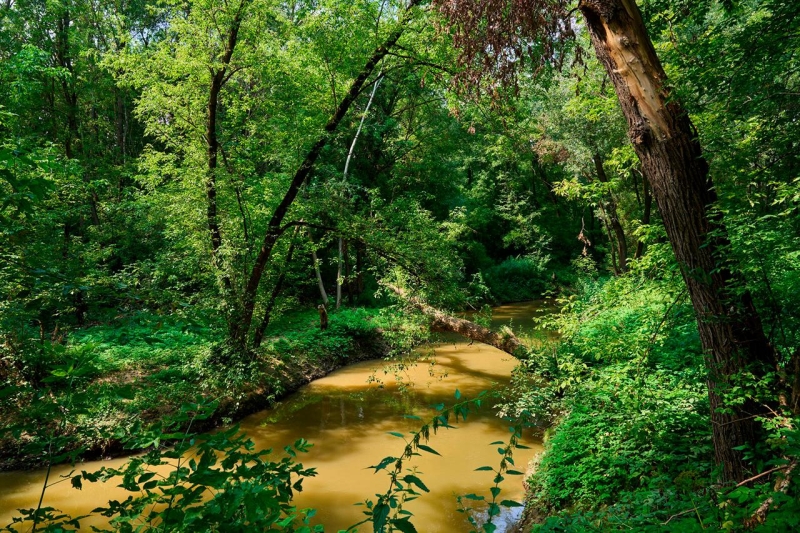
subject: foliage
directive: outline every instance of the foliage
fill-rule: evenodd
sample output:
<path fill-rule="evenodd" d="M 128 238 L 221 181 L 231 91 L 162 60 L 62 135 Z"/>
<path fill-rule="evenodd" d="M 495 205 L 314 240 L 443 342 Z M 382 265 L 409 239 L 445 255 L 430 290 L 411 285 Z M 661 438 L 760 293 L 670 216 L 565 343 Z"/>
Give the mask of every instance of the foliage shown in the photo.
<path fill-rule="evenodd" d="M 304 327 L 289 330 L 287 322 L 283 322 L 284 334 L 271 340 L 265 347 L 264 353 L 288 360 L 306 359 L 312 361 L 332 358 L 341 362 L 348 357 L 359 355 L 359 347 L 374 342 L 385 342 L 394 356 L 405 353 L 425 339 L 425 335 L 415 317 L 403 317 L 391 308 L 380 309 L 377 313 L 361 308 L 343 309 L 331 315 L 328 330 L 319 330 L 319 319 L 316 312 L 296 314 L 290 319 L 300 322 Z M 378 337 L 377 331 L 381 331 L 382 341 Z"/>
<path fill-rule="evenodd" d="M 153 531 L 166 529 L 172 531 L 233 531 L 270 530 L 312 532 L 307 520 L 315 514 L 310 510 L 299 511 L 291 505 L 293 493 L 302 490 L 303 479 L 315 475 L 315 471 L 295 462 L 296 454 L 307 451 L 311 444 L 301 440 L 284 448 L 287 457 L 277 460 L 270 459 L 271 450 L 254 451 L 254 444 L 235 426 L 220 432 L 198 435 L 192 431 L 193 424 L 211 416 L 218 403 L 200 399 L 194 403 L 184 404 L 172 418 L 147 429 L 139 428 L 127 445 L 134 449 L 152 447 L 146 454 L 134 458 L 118 469 L 104 468 L 97 472 L 82 472 L 71 477 L 72 486 L 80 490 L 84 482 L 117 480 L 131 495 L 123 501 L 110 501 L 107 507 L 98 507 L 94 512 L 110 518 L 111 531 Z M 13 526 L 45 523 L 44 531 L 79 530 L 81 517 L 66 517 L 53 508 L 24 509 Z M 175 442 L 175 446 L 163 447 L 167 442 Z"/>
<path fill-rule="evenodd" d="M 317 312 L 299 313 L 284 317 L 277 325 L 283 335 L 270 339 L 252 360 L 220 365 L 215 330 L 199 320 L 141 313 L 120 317 L 110 325 L 97 326 L 77 332 L 64 344 L 44 341 L 35 352 L 5 353 L 6 360 L 12 365 L 6 375 L 10 385 L 0 415 L 0 426 L 4 430 L 3 460 L 15 464 L 48 464 L 51 458 L 57 463 L 76 457 L 89 448 L 103 450 L 119 441 L 121 435 L 140 425 L 154 423 L 193 399 L 198 392 L 225 403 L 225 412 L 217 415 L 227 417 L 255 391 L 259 389 L 265 405 L 284 393 L 294 375 L 318 368 L 329 368 L 341 365 L 352 359 L 404 354 L 426 337 L 417 320 L 404 317 L 389 309 L 377 312 L 356 308 L 332 314 L 328 331 L 320 331 Z M 271 371 L 276 360 L 284 363 L 289 375 L 276 375 Z"/>
<path fill-rule="evenodd" d="M 3 464 L 69 462 L 88 446 L 100 451 L 129 431 L 154 440 L 158 430 L 189 443 L 188 422 L 212 424 L 188 406 L 175 427 L 143 430 L 200 393 L 234 406 L 258 389 L 271 400 L 287 387 L 274 363 L 297 373 L 343 363 L 370 352 L 401 354 L 427 339 L 426 319 L 385 306 L 381 285 L 395 281 L 445 309 L 530 299 L 561 290 L 560 313 L 541 325 L 558 332 L 560 341 L 535 344 L 507 394 L 505 413 L 533 418 L 549 438 L 548 451 L 533 482 L 534 501 L 546 513 L 541 530 L 739 529 L 769 497 L 774 504 L 756 530 L 797 528 L 797 480 L 778 490 L 775 483 L 796 459 L 800 403 L 799 141 L 797 8 L 784 0 L 643 0 L 638 2 L 675 98 L 686 107 L 697 130 L 719 201 L 708 212 L 726 223 L 728 243 L 718 250 L 720 264 L 736 275 L 733 296 L 750 293 L 777 359 L 766 376 L 741 372 L 720 392 L 728 410 L 757 400 L 764 438 L 743 450 L 756 481 L 736 488 L 717 485 L 709 443 L 707 380 L 694 317 L 679 270 L 604 69 L 584 52 L 590 43 L 566 1 L 540 0 L 494 8 L 484 0 L 467 9 L 455 2 L 434 2 L 454 23 L 444 26 L 437 9 L 407 9 L 404 1 L 214 2 L 203 0 L 144 2 L 14 0 L 0 7 L 0 371 Z M 239 436 L 196 440 L 206 459 L 179 468 L 115 510 L 127 515 L 153 503 L 186 496 L 180 512 L 142 517 L 189 530 L 248 523 L 303 528 L 303 516 L 288 503 L 295 465 L 250 450 Z M 423 480 L 401 469 L 369 512 L 381 527 L 412 528 L 398 511 Z M 347 296 L 324 332 L 318 327 L 319 290 L 311 254 L 319 257 L 321 283 L 331 294 L 338 283 Z M 247 304 L 267 333 L 260 348 L 232 338 Z M 198 514 L 200 485 L 264 504 L 257 509 L 214 499 Z M 225 485 L 214 450 L 233 456 L 231 486 Z M 148 464 L 144 458 L 121 476 L 132 489 Z M 26 516 L 38 526 L 56 512 L 39 509 Z M 189 493 L 168 484 L 181 478 L 199 481 Z M 397 30 L 402 34 L 389 50 L 380 47 Z M 424 450 L 417 434 L 409 454 Z M 255 486 L 262 482 L 275 488 L 270 495 Z M 245 477 L 245 462 L 259 466 Z M 344 99 L 357 80 L 361 89 Z"/>
<path fill-rule="evenodd" d="M 547 286 L 547 260 L 540 258 L 523 257 L 521 258 L 510 258 L 497 265 L 490 268 L 483 273 L 483 278 L 493 297 L 498 301 L 506 303 L 520 301 L 533 300 L 541 297 Z"/>
<path fill-rule="evenodd" d="M 656 280 L 631 276 L 583 284 L 583 291 L 564 300 L 561 314 L 549 321 L 561 333 L 561 340 L 533 351 L 524 371 L 518 371 L 506 410 L 531 413 L 540 423 L 556 425 L 546 433 L 546 451 L 532 480 L 530 505 L 544 515 L 535 531 L 604 531 L 620 529 L 689 531 L 702 529 L 741 530 L 759 505 L 771 496 L 781 506 L 768 514 L 763 531 L 779 530 L 792 521 L 796 511 L 795 486 L 786 494 L 773 488 L 773 482 L 737 487 L 717 485 L 710 436 L 704 365 L 693 317 L 675 280 Z M 776 467 L 780 473 L 796 457 L 795 422 L 783 414 L 763 419 L 772 436 L 750 453 L 760 473 Z M 734 403 L 740 395 L 760 394 L 756 389 L 738 390 L 727 396 Z M 771 458 L 758 463 L 758 457 Z"/>
<path fill-rule="evenodd" d="M 456 423 L 460 420 L 466 421 L 471 409 L 479 408 L 484 400 L 485 391 L 472 399 L 462 399 L 460 391 L 456 390 L 455 395 L 456 403 L 449 408 L 442 403 L 433 406 L 439 413 L 415 431 L 410 432 L 410 439 L 400 432 L 389 432 L 394 436 L 406 440 L 406 445 L 401 456 L 385 456 L 379 463 L 370 467 L 376 472 L 385 471 L 389 477 L 389 487 L 384 494 L 376 494 L 378 499 L 374 501 L 369 499 L 364 502 L 366 519 L 348 529 L 354 529 L 365 523 L 371 523 L 374 533 L 387 531 L 416 532 L 417 528 L 412 522 L 413 513 L 403 508 L 404 504 L 422 496 L 418 491 L 429 492 L 415 468 L 407 466 L 419 452 L 441 455 L 429 445 L 432 430 L 434 435 L 441 429 L 457 429 L 450 422 L 452 416 Z M 477 471 L 493 471 L 493 485 L 490 489 L 491 498 L 488 502 L 487 519 L 481 525 L 473 514 L 469 515 L 470 524 L 486 533 L 493 533 L 497 528 L 492 521 L 500 512 L 500 507 L 518 507 L 523 504 L 510 500 L 497 501 L 502 490 L 499 486 L 504 480 L 506 475 L 522 476 L 522 472 L 509 468 L 514 466 L 513 450 L 528 448 L 518 443 L 522 428 L 521 424 L 510 428 L 512 434 L 507 444 L 503 441 L 492 442 L 492 446 L 503 445 L 496 450 L 502 456 L 498 467 L 486 466 L 477 467 Z M 486 497 L 473 494 L 458 496 L 459 512 L 472 513 L 464 506 L 463 501 L 486 501 Z M 405 415 L 409 419 L 420 420 L 416 415 Z"/>

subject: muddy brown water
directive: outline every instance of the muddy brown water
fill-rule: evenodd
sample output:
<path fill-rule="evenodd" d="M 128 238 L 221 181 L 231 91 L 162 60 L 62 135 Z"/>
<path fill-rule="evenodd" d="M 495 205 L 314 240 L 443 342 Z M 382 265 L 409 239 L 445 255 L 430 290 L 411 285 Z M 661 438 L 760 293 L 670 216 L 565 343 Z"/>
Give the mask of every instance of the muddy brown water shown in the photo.
<path fill-rule="evenodd" d="M 480 392 L 507 384 L 516 361 L 505 353 L 480 343 L 471 344 L 449 337 L 442 343 L 421 348 L 421 360 L 407 368 L 393 368 L 383 361 L 367 361 L 343 368 L 298 390 L 274 408 L 248 416 L 239 424 L 258 447 L 278 450 L 302 437 L 314 444 L 309 453 L 299 455 L 304 466 L 316 468 L 318 476 L 304 480 L 304 490 L 295 497 L 297 507 L 318 509 L 313 523 L 323 523 L 326 531 L 339 531 L 363 519 L 363 507 L 354 505 L 385 491 L 389 486 L 388 474 L 367 468 L 387 456 L 401 454 L 405 443 L 388 432 L 406 433 L 418 429 L 422 422 L 405 417 L 412 414 L 428 420 L 437 413 L 431 406 L 441 402 L 451 406 L 457 388 L 463 397 L 476 397 Z M 413 466 L 431 492 L 406 505 L 419 531 L 438 533 L 470 531 L 466 514 L 458 512 L 456 496 L 472 493 L 488 496 L 494 473 L 474 470 L 482 465 L 497 467 L 500 458 L 494 441 L 507 441 L 510 435 L 508 424 L 497 417 L 489 405 L 485 405 L 451 430 L 440 430 L 428 443 L 442 455 L 424 454 L 413 461 Z M 130 493 L 110 484 L 85 483 L 80 492 L 65 481 L 47 489 L 43 504 L 76 516 L 84 514 L 112 499 L 123 500 Z M 0 525 L 9 524 L 17 509 L 37 506 L 45 474 L 44 470 L 0 473 Z M 532 330 L 531 317 L 542 313 L 542 302 L 530 302 L 497 307 L 493 314 L 494 327 L 512 322 L 514 329 Z M 121 466 L 126 458 L 55 467 L 50 482 L 69 472 Z M 526 433 L 521 442 L 531 448 L 514 452 L 516 466 L 523 471 L 528 461 L 541 449 L 541 443 Z M 522 476 L 506 476 L 499 499 L 523 499 Z M 503 532 L 518 516 L 506 510 L 495 522 Z M 103 517 L 91 517 L 81 521 L 82 528 L 105 524 Z M 480 507 L 472 511 L 479 521 L 485 518 Z M 372 530 L 367 525 L 358 531 Z"/>

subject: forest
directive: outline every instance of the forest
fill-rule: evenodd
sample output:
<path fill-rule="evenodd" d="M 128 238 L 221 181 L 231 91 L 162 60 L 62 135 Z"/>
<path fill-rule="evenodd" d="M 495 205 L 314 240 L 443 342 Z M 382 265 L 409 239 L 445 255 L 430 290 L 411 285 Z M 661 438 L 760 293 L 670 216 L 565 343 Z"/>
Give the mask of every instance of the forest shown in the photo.
<path fill-rule="evenodd" d="M 325 511 L 301 508 L 293 500 L 316 471 L 305 458 L 310 436 L 260 451 L 235 424 L 247 415 L 275 406 L 304 384 L 359 361 L 381 359 L 385 365 L 431 365 L 421 349 L 453 334 L 493 346 L 516 362 L 508 382 L 476 397 L 454 389 L 433 414 L 406 414 L 415 429 L 362 465 L 389 476 L 385 494 L 363 493 L 362 521 L 346 531 L 440 531 L 408 511 L 408 502 L 427 497 L 429 478 L 409 467 L 416 456 L 434 455 L 441 434 L 466 421 L 482 403 L 511 427 L 492 468 L 464 463 L 464 469 L 494 471 L 483 493 L 453 497 L 453 509 L 470 499 L 482 512 L 461 508 L 474 532 L 510 531 L 495 524 L 502 511 L 520 508 L 513 532 L 691 531 L 800 531 L 800 226 L 800 12 L 791 0 L 21 0 L 2 0 L 0 14 L 0 497 L 12 509 L 10 480 L 21 471 L 42 470 L 35 498 L 0 525 L 0 531 L 325 531 Z M 79 492 L 107 480 L 131 493 L 127 499 L 92 503 L 102 526 L 46 504 L 46 493 L 58 484 Z M 535 301 L 547 310 L 500 328 L 491 315 L 500 304 Z M 525 449 L 522 434 L 534 434 L 544 449 L 527 468 L 513 454 Z M 129 456 L 122 466 L 87 470 L 82 461 Z M 524 480 L 525 496 L 515 501 L 497 495 Z M 61 464 L 72 465 L 68 475 L 51 474 Z M 165 476 L 151 468 L 178 464 Z"/>

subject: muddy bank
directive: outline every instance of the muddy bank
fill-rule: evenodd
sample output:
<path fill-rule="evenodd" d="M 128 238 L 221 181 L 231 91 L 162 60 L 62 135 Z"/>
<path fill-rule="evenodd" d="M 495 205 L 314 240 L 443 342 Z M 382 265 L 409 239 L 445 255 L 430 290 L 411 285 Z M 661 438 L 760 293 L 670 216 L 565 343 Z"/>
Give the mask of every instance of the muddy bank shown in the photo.
<path fill-rule="evenodd" d="M 353 335 L 347 350 L 320 354 L 315 357 L 294 353 L 279 357 L 272 353 L 259 353 L 256 363 L 261 369 L 261 380 L 256 383 L 245 384 L 240 383 L 232 388 L 203 390 L 203 383 L 197 383 L 196 391 L 205 398 L 219 399 L 219 406 L 210 418 L 192 423 L 192 431 L 198 433 L 208 431 L 220 426 L 237 422 L 248 415 L 265 409 L 314 380 L 325 376 L 336 369 L 361 361 L 387 358 L 392 348 L 382 329 L 374 328 Z M 78 461 L 103 459 L 133 454 L 141 450 L 125 448 L 124 439 L 94 435 L 80 435 L 77 427 L 70 427 L 65 436 L 75 439 L 64 450 L 64 454 L 84 448 L 77 456 Z M 43 453 L 37 455 L 25 452 L 24 447 L 31 437 L 23 433 L 18 440 L 12 435 L 5 435 L 0 442 L 0 471 L 25 470 L 46 466 L 47 460 Z M 175 413 L 183 402 L 164 403 L 159 408 L 140 413 L 136 418 L 144 425 L 156 423 Z M 104 381 L 127 380 L 132 388 L 147 389 L 149 374 L 137 375 L 132 381 L 128 375 L 111 375 L 101 377 Z M 117 417 L 93 423 L 97 427 L 123 427 L 130 424 L 129 418 Z M 56 463 L 70 462 L 67 457 Z"/>
<path fill-rule="evenodd" d="M 458 396 L 470 399 L 491 388 L 507 388 L 516 359 L 487 345 L 448 338 L 445 342 L 430 344 L 419 352 L 419 360 L 412 364 L 406 358 L 387 368 L 386 363 L 370 356 L 387 351 L 396 329 L 354 336 L 346 355 L 321 355 L 317 341 L 323 340 L 321 335 L 314 335 L 314 343 L 305 343 L 305 350 L 318 353 L 312 359 L 304 358 L 300 350 L 285 358 L 294 364 L 286 365 L 278 358 L 260 361 L 277 378 L 276 385 L 285 389 L 337 369 L 270 408 L 244 418 L 240 425 L 258 449 L 277 449 L 302 437 L 314 446 L 303 457 L 303 465 L 318 469 L 318 475 L 304 481 L 304 491 L 296 495 L 298 507 L 318 509 L 314 521 L 340 531 L 363 518 L 361 510 L 353 504 L 386 489 L 386 478 L 367 467 L 406 445 L 396 437 L 419 430 L 421 422 L 436 413 L 436 405 L 448 405 Z M 487 402 L 482 409 L 470 409 L 469 421 L 463 420 L 455 427 L 432 436 L 435 454 L 427 453 L 414 458 L 407 466 L 421 473 L 430 493 L 408 504 L 418 527 L 427 532 L 452 533 L 470 530 L 469 515 L 481 524 L 488 519 L 485 501 L 455 498 L 460 494 L 481 494 L 487 499 L 494 475 L 485 465 L 498 466 L 497 443 L 508 439 L 508 422 L 498 418 Z M 127 496 L 116 487 L 87 486 L 78 494 L 66 484 L 49 489 L 45 503 L 73 516 L 85 515 L 101 501 Z M 15 496 L 5 503 L 6 511 L 29 507 L 38 501 L 44 475 L 43 470 L 0 475 L 0 488 Z M 255 387 L 236 403 L 232 394 L 220 408 L 215 420 L 226 423 L 225 413 L 242 413 L 274 398 L 275 387 Z M 519 501 L 523 500 L 523 476 L 509 476 L 502 488 L 502 500 Z M 529 429 L 524 437 L 527 448 L 514 453 L 514 459 L 522 466 L 541 446 Z M 508 532 L 518 517 L 520 508 L 510 507 L 493 519 L 498 531 Z M 126 460 L 122 458 L 105 462 L 83 464 L 79 468 L 91 471 L 101 466 L 118 465 Z M 70 467 L 65 465 L 52 469 L 52 476 L 70 476 Z M 103 517 L 92 517 L 84 525 L 104 526 Z M 515 309 L 501 309 L 497 314 L 503 316 Z M 358 363 L 363 357 L 374 360 Z"/>

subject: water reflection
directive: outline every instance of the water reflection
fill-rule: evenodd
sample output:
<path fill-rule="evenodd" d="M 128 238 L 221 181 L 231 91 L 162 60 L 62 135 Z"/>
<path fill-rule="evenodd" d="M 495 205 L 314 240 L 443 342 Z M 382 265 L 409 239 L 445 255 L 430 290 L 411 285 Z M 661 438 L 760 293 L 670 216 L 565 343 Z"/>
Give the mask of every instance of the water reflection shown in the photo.
<path fill-rule="evenodd" d="M 402 383 L 398 383 L 382 361 L 372 361 L 354 365 L 313 383 L 271 412 L 260 413 L 243 420 L 243 427 L 261 446 L 276 439 L 288 442 L 302 436 L 316 445 L 303 459 L 303 464 L 317 468 L 319 475 L 304 482 L 306 490 L 296 498 L 298 506 L 318 508 L 318 520 L 331 532 L 360 521 L 362 508 L 352 506 L 387 490 L 389 483 L 387 474 L 367 469 L 388 455 L 399 455 L 406 444 L 388 432 L 408 433 L 419 429 L 422 422 L 404 417 L 410 413 L 428 421 L 436 412 L 429 407 L 438 403 L 453 404 L 456 387 L 464 397 L 475 397 L 482 391 L 507 383 L 516 361 L 506 354 L 484 345 L 459 342 L 437 345 L 433 351 L 434 365 L 425 362 L 404 370 Z M 475 472 L 478 466 L 498 466 L 500 457 L 491 442 L 509 439 L 508 425 L 497 418 L 490 406 L 484 406 L 453 430 L 440 430 L 429 444 L 443 456 L 425 454 L 415 459 L 414 464 L 431 493 L 407 505 L 419 530 L 433 533 L 469 531 L 466 515 L 458 512 L 457 496 L 472 493 L 488 495 L 493 476 L 492 472 Z M 500 499 L 522 499 L 523 491 L 520 476 L 507 476 Z M 534 449 L 518 451 L 516 462 L 522 468 L 538 449 L 538 443 L 527 441 Z M 510 514 L 500 519 L 514 521 Z"/>
<path fill-rule="evenodd" d="M 389 476 L 368 468 L 387 456 L 401 454 L 406 443 L 388 432 L 408 433 L 419 429 L 422 421 L 409 419 L 404 415 L 415 415 L 427 421 L 436 413 L 430 406 L 439 403 L 453 404 L 456 387 L 466 397 L 474 397 L 482 391 L 507 384 L 516 361 L 506 353 L 484 345 L 449 341 L 430 348 L 421 362 L 401 370 L 397 381 L 394 370 L 381 361 L 368 361 L 342 369 L 305 387 L 271 410 L 261 412 L 246 418 L 241 425 L 258 447 L 277 450 L 301 437 L 313 443 L 311 451 L 299 458 L 305 466 L 317 468 L 318 476 L 304 481 L 305 490 L 296 497 L 297 507 L 318 509 L 316 521 L 325 525 L 326 531 L 337 531 L 361 520 L 363 508 L 353 505 L 388 490 Z M 413 520 L 419 531 L 430 533 L 468 531 L 470 527 L 465 514 L 458 512 L 457 496 L 472 493 L 488 496 L 494 473 L 474 470 L 481 466 L 497 467 L 500 459 L 493 441 L 507 441 L 510 435 L 507 424 L 496 417 L 490 406 L 483 406 L 452 430 L 440 430 L 429 443 L 442 457 L 424 453 L 414 461 L 413 468 L 431 491 L 405 507 L 415 514 Z M 124 499 L 128 494 L 120 488 L 85 483 L 82 492 L 74 491 L 67 482 L 48 489 L 44 504 L 75 515 L 85 513 L 110 499 Z M 36 506 L 44 475 L 44 471 L 0 473 L 0 524 L 9 524 L 15 508 Z M 516 304 L 495 309 L 495 324 L 513 319 L 513 325 L 532 324 L 531 318 L 542 306 Z M 523 493 L 521 476 L 507 476 L 499 499 L 521 500 Z M 526 462 L 540 449 L 539 443 L 528 438 L 523 441 L 531 450 L 519 450 L 515 456 L 517 468 L 524 471 Z M 118 467 L 125 459 L 83 464 L 76 469 L 91 471 L 103 466 Z M 50 477 L 68 474 L 73 468 L 59 466 Z M 85 528 L 104 523 L 98 517 L 82 522 Z M 513 514 L 506 514 L 500 521 L 513 521 Z"/>

